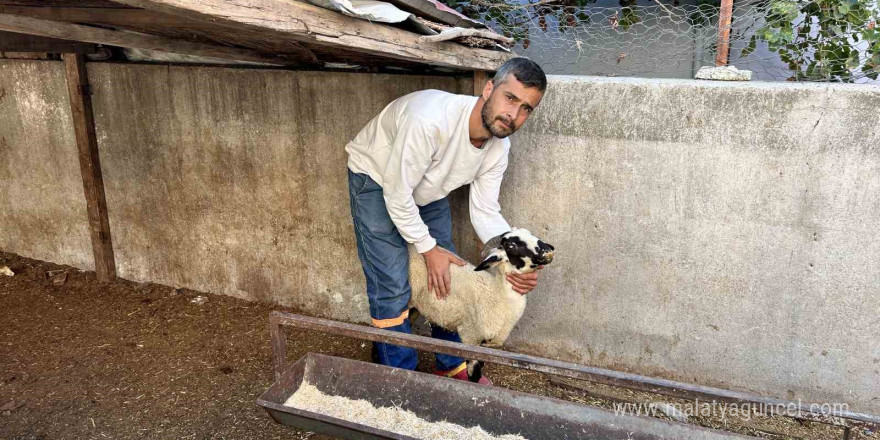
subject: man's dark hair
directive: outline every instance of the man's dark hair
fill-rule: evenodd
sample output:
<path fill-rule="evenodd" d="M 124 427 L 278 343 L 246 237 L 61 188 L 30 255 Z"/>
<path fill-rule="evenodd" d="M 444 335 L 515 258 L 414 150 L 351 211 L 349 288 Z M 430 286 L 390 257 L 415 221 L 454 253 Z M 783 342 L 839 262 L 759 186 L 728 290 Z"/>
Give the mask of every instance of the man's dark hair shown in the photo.
<path fill-rule="evenodd" d="M 512 75 L 526 87 L 536 88 L 543 93 L 546 89 L 547 83 L 546 75 L 538 64 L 524 57 L 517 57 L 509 60 L 502 65 L 497 71 L 493 78 L 493 85 L 498 86 L 508 79 Z"/>

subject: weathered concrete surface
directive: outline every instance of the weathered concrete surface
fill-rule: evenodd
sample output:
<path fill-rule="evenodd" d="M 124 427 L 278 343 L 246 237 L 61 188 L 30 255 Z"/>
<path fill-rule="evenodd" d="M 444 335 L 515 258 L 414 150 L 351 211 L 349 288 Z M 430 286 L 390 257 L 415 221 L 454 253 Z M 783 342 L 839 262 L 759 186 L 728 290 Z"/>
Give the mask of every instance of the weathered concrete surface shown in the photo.
<path fill-rule="evenodd" d="M 65 80 L 63 64 L 57 62 L 2 60 L 0 64 L 0 249 L 36 258 L 90 269 L 94 268 L 85 202 Z"/>
<path fill-rule="evenodd" d="M 880 413 L 880 206 L 880 87 L 844 86 L 553 77 L 544 103 L 513 141 L 511 162 L 502 191 L 502 206 L 508 221 L 544 237 L 558 249 L 509 344 L 513 348 L 599 366 L 806 401 L 850 403 L 850 410 Z M 475 249 L 460 221 L 457 239 L 465 254 L 473 258 Z"/>
<path fill-rule="evenodd" d="M 425 88 L 468 89 L 470 83 L 452 78 L 334 73 L 303 73 L 267 70 L 103 64 L 90 64 L 98 135 L 118 271 L 123 278 L 158 282 L 299 307 L 309 312 L 351 321 L 364 321 L 369 318 L 362 270 L 358 263 L 348 201 L 345 144 L 390 101 L 409 92 Z"/>

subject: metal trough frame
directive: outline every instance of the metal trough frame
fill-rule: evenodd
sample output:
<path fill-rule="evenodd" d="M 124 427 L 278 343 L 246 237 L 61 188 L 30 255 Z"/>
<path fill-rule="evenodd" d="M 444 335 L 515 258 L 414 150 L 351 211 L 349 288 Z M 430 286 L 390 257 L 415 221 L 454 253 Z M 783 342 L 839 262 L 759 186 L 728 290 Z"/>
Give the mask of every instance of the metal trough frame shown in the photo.
<path fill-rule="evenodd" d="M 493 435 L 518 434 L 529 439 L 544 440 L 616 439 L 639 440 L 746 440 L 754 438 L 721 431 L 648 417 L 616 414 L 609 410 L 496 387 L 491 387 L 350 359 L 309 353 L 285 369 L 281 376 L 257 401 L 257 405 L 264 407 L 274 420 L 282 424 L 351 440 L 375 439 L 414 440 L 402 434 L 364 425 L 362 420 L 346 419 L 328 416 L 291 406 L 285 406 L 286 401 L 304 383 L 309 383 L 325 394 L 356 400 L 365 400 L 377 407 L 398 407 L 414 413 L 421 418 L 433 422 L 445 421 L 463 426 L 479 426 Z"/>
<path fill-rule="evenodd" d="M 314 330 L 364 340 L 388 343 L 420 350 L 451 355 L 566 377 L 691 400 L 742 404 L 747 403 L 763 412 L 844 427 L 844 439 L 849 439 L 851 428 L 857 427 L 880 428 L 880 416 L 839 410 L 829 412 L 813 410 L 822 406 L 805 404 L 740 392 L 633 374 L 500 350 L 445 341 L 427 337 L 384 330 L 371 327 L 276 311 L 270 315 L 270 332 L 276 381 L 280 378 L 286 366 L 286 336 L 282 327 L 287 326 L 308 330 Z"/>

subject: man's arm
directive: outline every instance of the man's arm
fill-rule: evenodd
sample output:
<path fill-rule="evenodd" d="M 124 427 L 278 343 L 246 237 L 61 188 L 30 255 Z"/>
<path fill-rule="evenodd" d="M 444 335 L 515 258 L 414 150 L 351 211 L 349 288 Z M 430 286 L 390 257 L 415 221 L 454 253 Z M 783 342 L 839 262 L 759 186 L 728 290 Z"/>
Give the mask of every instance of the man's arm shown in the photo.
<path fill-rule="evenodd" d="M 491 239 L 511 230 L 511 228 L 501 214 L 501 208 L 498 201 L 502 179 L 508 165 L 507 151 L 489 170 L 478 176 L 470 185 L 469 202 L 469 211 L 472 224 L 482 242 L 487 243 Z"/>
<path fill-rule="evenodd" d="M 434 138 L 431 134 L 432 127 L 417 119 L 404 117 L 401 122 L 393 142 L 391 155 L 383 177 L 383 194 L 389 215 L 403 238 L 409 243 L 413 243 L 417 251 L 424 256 L 428 275 L 428 287 L 440 300 L 449 294 L 451 281 L 449 273 L 449 264 L 453 263 L 462 266 L 465 262 L 436 246 L 436 240 L 430 236 L 428 227 L 424 224 L 412 194 L 415 188 L 419 184 L 431 163 L 435 147 Z"/>
<path fill-rule="evenodd" d="M 416 118 L 404 117 L 399 126 L 392 145 L 392 150 L 383 177 L 383 194 L 389 215 L 403 238 L 409 243 L 413 243 L 419 253 L 424 253 L 436 246 L 436 241 L 429 234 L 428 228 L 422 220 L 412 192 L 422 179 L 431 163 L 434 150 L 434 142 L 428 125 Z"/>
<path fill-rule="evenodd" d="M 501 209 L 498 200 L 502 178 L 508 164 L 508 155 L 506 151 L 495 165 L 472 182 L 470 190 L 470 214 L 473 226 L 477 234 L 483 242 L 487 243 L 502 234 L 511 230 L 509 225 L 501 214 Z M 512 285 L 514 290 L 521 294 L 527 294 L 537 285 L 538 271 L 525 274 L 508 274 L 507 279 Z"/>

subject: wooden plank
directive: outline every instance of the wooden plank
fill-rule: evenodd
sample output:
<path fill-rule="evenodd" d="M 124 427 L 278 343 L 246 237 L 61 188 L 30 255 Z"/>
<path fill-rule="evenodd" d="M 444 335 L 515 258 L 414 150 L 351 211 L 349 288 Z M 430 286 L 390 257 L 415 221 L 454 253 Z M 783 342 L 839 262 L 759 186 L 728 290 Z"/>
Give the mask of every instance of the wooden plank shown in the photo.
<path fill-rule="evenodd" d="M 173 26 L 182 26 L 191 21 L 179 17 L 167 15 L 121 5 L 117 8 L 91 8 L 69 7 L 54 7 L 27 5 L 7 5 L 0 1 L 0 13 L 7 14 L 28 16 L 28 17 L 70 22 L 120 25 L 124 26 L 131 25 L 141 25 L 156 24 L 157 20 L 162 20 L 163 24 Z"/>
<path fill-rule="evenodd" d="M 0 31 L 0 52 L 31 52 L 54 53 L 72 53 L 91 54 L 97 51 L 96 45 L 92 44 L 30 35 Z"/>
<path fill-rule="evenodd" d="M 457 68 L 495 70 L 505 61 L 517 55 L 508 52 L 471 48 L 453 42 L 420 43 L 418 34 L 389 26 L 346 16 L 342 14 L 302 2 L 287 0 L 201 0 L 197 2 L 189 0 L 117 0 L 121 3 L 150 10 L 187 17 L 194 20 L 224 22 L 264 32 L 267 38 L 280 34 L 292 36 L 303 42 L 313 44 L 352 50 L 364 53 L 414 62 Z"/>
<path fill-rule="evenodd" d="M 115 264 L 101 168 L 94 122 L 90 91 L 84 56 L 83 54 L 63 54 L 74 130 L 79 156 L 84 191 L 86 200 L 90 232 L 97 278 L 104 283 L 116 277 Z"/>
<path fill-rule="evenodd" d="M 0 52 L 0 58 L 7 59 L 37 60 L 51 60 L 52 58 L 51 54 L 43 52 Z"/>
<path fill-rule="evenodd" d="M 725 66 L 728 64 L 729 56 L 729 50 L 732 16 L 733 0 L 722 0 L 718 28 L 718 35 L 716 59 L 715 62 L 717 66 Z"/>
<path fill-rule="evenodd" d="M 0 0 L 0 5 L 36 5 L 42 7 L 64 6 L 69 7 L 94 8 L 127 8 L 124 6 L 120 5 L 108 0 Z"/>
<path fill-rule="evenodd" d="M 226 59 L 259 62 L 280 65 L 302 65 L 301 61 L 268 55 L 251 50 L 210 45 L 151 35 L 117 31 L 87 26 L 6 14 L 0 14 L 0 30 L 22 33 L 54 38 L 60 38 L 100 44 L 145 49 Z"/>
<path fill-rule="evenodd" d="M 447 7 L 442 3 L 438 1 L 422 0 L 390 0 L 391 3 L 403 10 L 414 13 L 417 16 L 429 19 L 452 26 L 464 28 L 486 28 L 483 24 L 468 18 Z"/>
<path fill-rule="evenodd" d="M 318 64 L 318 57 L 311 51 L 292 38 L 276 38 L 267 40 L 261 36 L 235 27 L 209 22 L 198 22 L 187 18 L 119 5 L 119 8 L 90 8 L 27 6 L 0 6 L 0 13 L 25 16 L 35 18 L 67 22 L 105 25 L 168 37 L 174 39 L 183 39 L 213 45 L 238 46 L 269 54 L 285 56 L 295 60 L 304 60 L 304 64 Z"/>

